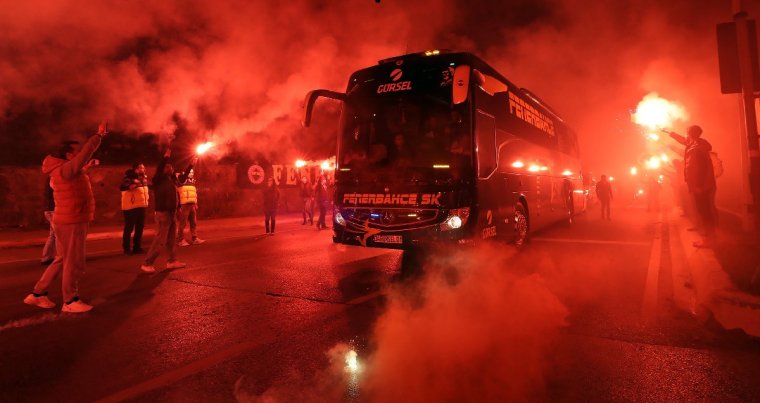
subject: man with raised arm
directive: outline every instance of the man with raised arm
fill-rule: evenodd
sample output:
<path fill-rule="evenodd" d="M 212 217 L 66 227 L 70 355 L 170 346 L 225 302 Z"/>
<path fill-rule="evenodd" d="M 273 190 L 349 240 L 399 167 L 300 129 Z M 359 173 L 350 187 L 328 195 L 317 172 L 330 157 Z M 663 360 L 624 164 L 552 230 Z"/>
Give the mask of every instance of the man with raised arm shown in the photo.
<path fill-rule="evenodd" d="M 91 185 L 87 170 L 99 163 L 91 159 L 107 132 L 107 123 L 100 124 L 96 135 L 91 136 L 82 146 L 75 142 L 66 142 L 55 156 L 49 155 L 43 160 L 42 171 L 49 176 L 55 204 L 52 223 L 56 238 L 56 257 L 47 268 L 35 286 L 33 292 L 24 299 L 24 303 L 44 308 L 51 308 L 56 305 L 47 298 L 49 286 L 62 270 L 62 291 L 64 304 L 61 312 L 82 313 L 91 310 L 92 306 L 79 299 L 78 282 L 85 269 L 85 244 L 90 222 L 94 219 L 95 202 Z"/>
<path fill-rule="evenodd" d="M 668 132 L 672 138 L 685 146 L 684 159 L 684 178 L 689 192 L 692 196 L 698 214 L 704 230 L 704 239 L 700 242 L 695 242 L 694 246 L 700 248 L 707 248 L 712 247 L 715 240 L 715 227 L 716 223 L 715 210 L 715 195 L 717 187 L 710 153 L 712 149 L 711 144 L 702 138 L 702 129 L 696 125 L 688 127 L 686 138 L 674 132 Z"/>

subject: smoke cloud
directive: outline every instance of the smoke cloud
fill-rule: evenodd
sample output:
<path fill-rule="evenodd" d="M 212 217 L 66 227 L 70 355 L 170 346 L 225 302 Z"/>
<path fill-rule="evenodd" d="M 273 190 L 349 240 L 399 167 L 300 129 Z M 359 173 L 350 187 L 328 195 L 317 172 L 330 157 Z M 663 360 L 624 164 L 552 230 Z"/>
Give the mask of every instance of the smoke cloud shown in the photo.
<path fill-rule="evenodd" d="M 95 126 L 102 118 L 111 119 L 113 130 L 135 136 L 152 132 L 164 139 L 179 130 L 192 140 L 238 145 L 240 154 L 274 153 L 284 158 L 319 159 L 334 154 L 336 105 L 326 100 L 318 110 L 313 130 L 300 128 L 300 105 L 306 91 L 319 87 L 343 90 L 349 73 L 390 56 L 433 48 L 448 48 L 477 52 L 518 85 L 529 88 L 555 108 L 578 133 L 586 171 L 620 174 L 646 150 L 645 141 L 629 117 L 641 97 L 652 91 L 684 105 L 693 120 L 672 129 L 682 132 L 687 124 L 699 124 L 726 164 L 717 198 L 728 206 L 739 198 L 727 191 L 741 183 L 738 100 L 719 93 L 715 24 L 732 19 L 728 2 L 642 1 L 519 0 L 472 4 L 463 0 L 325 2 L 320 0 L 273 2 L 230 0 L 211 3 L 179 0 L 160 2 L 103 0 L 84 4 L 73 0 L 20 2 L 0 0 L 0 155 L 6 163 L 37 164 L 43 146 Z M 760 4 L 747 1 L 750 15 L 760 15 Z"/>
<path fill-rule="evenodd" d="M 325 155 L 335 149 L 323 150 L 325 144 L 334 144 L 335 123 L 323 132 L 302 133 L 299 124 L 301 102 L 306 92 L 316 86 L 343 90 L 351 70 L 376 63 L 378 58 L 405 52 L 411 34 L 423 42 L 442 27 L 435 21 L 451 7 L 441 7 L 439 12 L 420 6 L 375 3 L 370 1 L 332 2 L 300 0 L 276 3 L 235 0 L 214 3 L 189 1 L 147 2 L 98 1 L 86 4 L 74 1 L 47 2 L 43 1 L 17 2 L 3 0 L 0 9 L 0 110 L 0 127 L 11 150 L 20 150 L 19 141 L 38 147 L 91 127 L 104 118 L 111 120 L 113 130 L 139 135 L 143 133 L 172 134 L 179 129 L 196 137 L 227 143 L 234 141 L 245 145 L 246 151 L 263 152 L 315 147 Z M 430 20 L 422 31 L 415 26 L 423 17 Z"/>
<path fill-rule="evenodd" d="M 372 351 L 360 351 L 358 375 L 346 370 L 345 358 L 352 347 L 341 343 L 327 353 L 330 363 L 328 368 L 306 380 L 297 376 L 258 395 L 248 392 L 238 384 L 235 391 L 239 401 L 275 402 L 292 400 L 331 401 L 353 398 L 363 401 L 383 402 L 392 401 L 521 401 L 547 398 L 544 380 L 552 362 L 552 352 L 560 332 L 565 325 L 568 312 L 538 274 L 520 274 L 509 266 L 515 250 L 492 245 L 435 257 L 425 263 L 424 275 L 421 279 L 392 285 L 388 291 L 387 307 L 377 320 L 369 342 Z"/>
<path fill-rule="evenodd" d="M 369 358 L 366 374 L 366 391 L 373 401 L 512 401 L 541 398 L 544 390 L 544 375 L 551 362 L 550 353 L 568 312 L 538 275 L 519 275 L 509 268 L 509 253 L 496 246 L 485 246 L 477 250 L 460 252 L 446 259 L 433 260 L 426 268 L 427 276 L 418 295 L 411 298 L 402 293 L 390 295 L 387 311 L 378 319 L 374 335 L 378 350 Z"/>

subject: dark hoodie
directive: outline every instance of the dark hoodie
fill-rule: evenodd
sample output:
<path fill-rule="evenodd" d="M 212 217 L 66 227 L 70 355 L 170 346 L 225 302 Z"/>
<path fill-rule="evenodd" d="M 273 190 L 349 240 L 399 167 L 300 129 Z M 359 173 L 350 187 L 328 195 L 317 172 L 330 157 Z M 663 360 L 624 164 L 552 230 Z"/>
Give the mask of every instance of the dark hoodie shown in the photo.
<path fill-rule="evenodd" d="M 694 139 L 690 138 L 687 140 L 684 157 L 684 178 L 690 192 L 702 192 L 713 191 L 717 188 L 710 154 L 712 147 L 709 142 L 701 138 Z"/>
<path fill-rule="evenodd" d="M 177 210 L 178 200 L 176 185 L 176 176 L 173 174 L 168 174 L 164 173 L 164 168 L 168 162 L 168 158 L 164 157 L 159 164 L 155 175 L 152 180 L 153 187 L 155 198 L 155 206 L 154 210 L 158 212 L 168 212 L 172 213 Z"/>
<path fill-rule="evenodd" d="M 53 190 L 53 195 L 55 206 L 53 220 L 54 224 L 77 224 L 94 220 L 95 202 L 88 174 L 83 169 L 101 143 L 102 138 L 98 135 L 93 135 L 85 143 L 78 154 L 70 160 L 49 155 L 44 159 L 41 170 L 51 178 L 50 185 Z"/>
<path fill-rule="evenodd" d="M 121 191 L 126 191 L 130 190 L 130 185 L 144 186 L 148 186 L 148 182 L 147 175 L 138 175 L 134 169 L 128 169 L 125 171 L 125 175 L 121 183 L 120 188 Z"/>

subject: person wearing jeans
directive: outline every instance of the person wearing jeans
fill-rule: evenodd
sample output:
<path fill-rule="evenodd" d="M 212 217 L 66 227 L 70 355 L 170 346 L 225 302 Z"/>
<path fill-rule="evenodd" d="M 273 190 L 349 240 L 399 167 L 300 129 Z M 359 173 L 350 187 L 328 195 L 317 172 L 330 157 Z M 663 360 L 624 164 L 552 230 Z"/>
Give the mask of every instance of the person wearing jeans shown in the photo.
<path fill-rule="evenodd" d="M 317 230 L 325 229 L 327 228 L 326 223 L 326 213 L 328 208 L 330 204 L 329 193 L 327 186 L 327 179 L 323 176 L 321 176 L 316 184 L 314 193 L 316 203 L 319 209 L 319 217 L 317 225 Z"/>
<path fill-rule="evenodd" d="M 101 123 L 96 136 L 91 136 L 81 148 L 79 143 L 70 141 L 64 143 L 57 156 L 49 155 L 43 161 L 42 170 L 52 178 L 50 182 L 56 207 L 53 216 L 53 225 L 56 237 L 56 256 L 34 287 L 33 292 L 24 299 L 24 303 L 43 308 L 51 308 L 56 305 L 47 297 L 48 287 L 62 270 L 62 291 L 64 303 L 61 312 L 80 313 L 90 311 L 93 307 L 80 299 L 78 288 L 79 279 L 85 270 L 86 262 L 85 244 L 90 222 L 95 218 L 95 202 L 89 177 L 87 173 L 89 168 L 98 165 L 98 161 L 90 159 L 107 133 L 106 123 Z"/>
<path fill-rule="evenodd" d="M 42 254 L 41 263 L 43 265 L 48 265 L 53 262 L 56 255 L 56 250 L 55 246 L 56 240 L 53 222 L 53 218 L 55 206 L 53 191 L 50 185 L 50 179 L 49 177 L 45 185 L 45 191 L 44 196 L 45 204 L 44 217 L 49 225 L 49 233 L 48 238 L 44 246 Z"/>
<path fill-rule="evenodd" d="M 178 202 L 178 198 L 176 190 L 176 178 L 172 164 L 167 163 L 172 152 L 169 148 L 159 164 L 155 175 L 152 180 L 155 199 L 155 221 L 157 225 L 156 235 L 144 261 L 140 268 L 143 273 L 156 273 L 154 264 L 163 249 L 167 250 L 167 260 L 166 269 L 176 269 L 186 267 L 185 263 L 180 262 L 176 259 L 175 248 L 176 226 L 175 218 Z"/>
<path fill-rule="evenodd" d="M 304 175 L 301 179 L 301 183 L 299 191 L 300 196 L 303 203 L 302 209 L 302 213 L 303 219 L 302 225 L 307 225 L 307 218 L 310 224 L 313 225 L 314 203 L 313 192 L 314 190 L 309 180 L 308 176 Z"/>
<path fill-rule="evenodd" d="M 177 243 L 180 246 L 198 245 L 206 242 L 197 236 L 197 212 L 198 198 L 193 166 L 197 161 L 197 155 L 193 161 L 184 172 L 179 175 L 177 191 L 179 196 L 179 207 L 177 213 L 178 224 Z M 189 223 L 191 238 L 191 242 L 187 241 L 184 236 L 184 231 L 187 223 Z"/>
<path fill-rule="evenodd" d="M 276 185 L 273 178 L 269 177 L 263 192 L 263 198 L 265 221 L 265 225 L 266 233 L 271 236 L 274 235 L 276 219 L 275 221 L 278 202 L 279 200 L 279 190 Z"/>

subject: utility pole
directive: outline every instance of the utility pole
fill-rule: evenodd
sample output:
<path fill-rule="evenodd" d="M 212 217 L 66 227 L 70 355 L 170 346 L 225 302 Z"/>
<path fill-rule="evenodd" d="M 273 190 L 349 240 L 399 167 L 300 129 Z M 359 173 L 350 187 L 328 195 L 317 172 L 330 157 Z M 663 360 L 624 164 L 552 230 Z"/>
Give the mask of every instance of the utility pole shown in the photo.
<path fill-rule="evenodd" d="M 744 0 L 733 0 L 733 18 L 736 25 L 737 44 L 742 93 L 744 125 L 747 141 L 747 152 L 749 163 L 749 186 L 752 196 L 752 204 L 746 207 L 754 219 L 754 231 L 760 231 L 760 143 L 758 137 L 757 119 L 755 105 L 754 84 L 755 80 L 753 66 L 752 53 L 750 45 L 750 32 L 747 12 L 744 9 Z"/>

